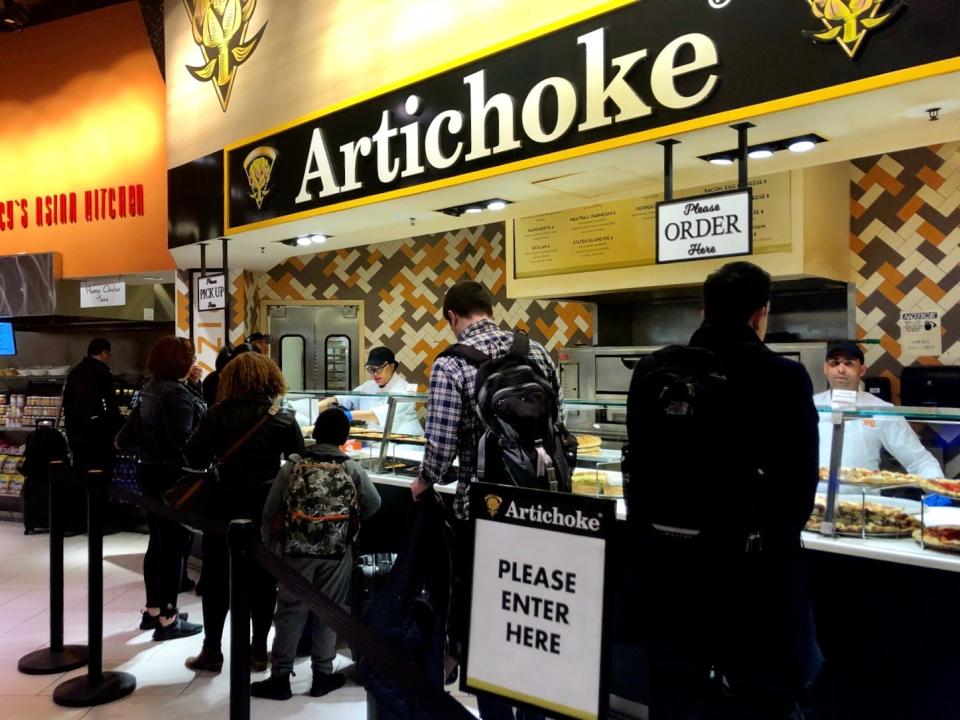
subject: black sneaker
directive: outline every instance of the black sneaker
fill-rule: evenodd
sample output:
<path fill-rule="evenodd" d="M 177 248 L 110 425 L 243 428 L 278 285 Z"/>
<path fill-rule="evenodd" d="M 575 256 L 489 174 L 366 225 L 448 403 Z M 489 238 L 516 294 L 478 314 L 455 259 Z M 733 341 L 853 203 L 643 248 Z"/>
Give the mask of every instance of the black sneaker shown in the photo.
<path fill-rule="evenodd" d="M 292 694 L 290 684 L 290 673 L 273 673 L 265 680 L 252 683 L 249 691 L 253 697 L 276 700 L 287 700 L 291 698 Z"/>
<path fill-rule="evenodd" d="M 345 676 L 335 673 L 328 674 L 315 670 L 313 672 L 313 682 L 309 694 L 313 697 L 321 697 L 342 687 L 345 683 Z"/>
<path fill-rule="evenodd" d="M 191 623 L 178 617 L 172 623 L 166 626 L 159 624 L 154 631 L 153 636 L 153 641 L 163 641 L 183 638 L 199 634 L 203 628 L 202 624 Z"/>
<path fill-rule="evenodd" d="M 160 616 L 153 616 L 146 612 L 142 612 L 141 622 L 139 626 L 141 630 L 153 630 L 157 628 L 159 624 L 158 617 Z M 181 620 L 187 621 L 189 613 L 179 613 L 178 616 Z"/>

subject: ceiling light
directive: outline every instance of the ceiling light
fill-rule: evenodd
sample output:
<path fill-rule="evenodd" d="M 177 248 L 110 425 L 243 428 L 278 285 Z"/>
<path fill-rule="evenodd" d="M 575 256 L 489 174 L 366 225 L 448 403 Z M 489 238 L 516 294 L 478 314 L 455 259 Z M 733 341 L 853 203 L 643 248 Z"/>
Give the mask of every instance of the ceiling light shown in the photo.
<path fill-rule="evenodd" d="M 765 147 L 761 147 L 750 151 L 747 156 L 752 159 L 765 159 L 773 156 L 773 151 L 769 148 Z"/>
<path fill-rule="evenodd" d="M 470 206 L 466 208 L 465 207 L 464 212 L 470 214 L 478 213 L 482 212 L 483 208 L 478 206 Z"/>
<path fill-rule="evenodd" d="M 801 153 L 810 151 L 816 146 L 816 142 L 810 139 L 799 139 L 790 143 L 786 148 L 792 152 Z"/>
<path fill-rule="evenodd" d="M 733 158 L 724 155 L 720 156 L 711 157 L 708 161 L 712 164 L 725 166 L 732 165 L 734 162 Z"/>
<path fill-rule="evenodd" d="M 311 238 L 308 236 L 301 236 L 296 239 L 296 245 L 302 247 L 311 245 Z"/>
<path fill-rule="evenodd" d="M 151 281 L 161 281 L 163 277 L 157 276 L 143 276 L 142 280 Z"/>
<path fill-rule="evenodd" d="M 315 234 L 309 237 L 310 241 L 314 244 L 322 244 L 327 241 L 327 236 L 320 234 Z"/>
<path fill-rule="evenodd" d="M 784 150 L 789 150 L 800 153 L 809 151 L 819 144 L 828 141 L 821 136 L 814 133 L 807 133 L 790 137 L 768 141 L 748 147 L 748 157 L 754 159 L 763 159 L 771 157 L 774 153 Z M 701 159 L 717 165 L 732 165 L 739 157 L 739 149 L 735 148 L 698 156 Z"/>
<path fill-rule="evenodd" d="M 486 206 L 486 210 L 496 211 L 504 209 L 507 204 L 505 200 L 496 199 L 488 202 Z"/>
<path fill-rule="evenodd" d="M 439 209 L 436 211 L 455 217 L 459 217 L 465 213 L 475 214 L 487 210 L 495 211 L 504 209 L 511 201 L 500 198 L 490 198 L 466 204 Z"/>

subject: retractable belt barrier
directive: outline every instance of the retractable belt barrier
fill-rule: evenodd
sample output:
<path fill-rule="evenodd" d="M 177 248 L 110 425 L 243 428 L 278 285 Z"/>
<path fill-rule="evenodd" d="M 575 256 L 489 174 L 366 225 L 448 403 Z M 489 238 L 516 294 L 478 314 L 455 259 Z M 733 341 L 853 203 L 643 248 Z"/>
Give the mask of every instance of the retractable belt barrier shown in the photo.
<path fill-rule="evenodd" d="M 160 516 L 206 533 L 229 538 L 231 553 L 248 552 L 278 581 L 298 596 L 319 619 L 360 652 L 376 672 L 437 720 L 475 720 L 475 716 L 440 687 L 433 684 L 410 662 L 398 656 L 396 650 L 385 643 L 364 625 L 319 591 L 280 557 L 268 550 L 251 531 L 253 525 L 248 521 L 232 521 L 229 526 L 199 515 L 174 509 L 159 501 L 124 489 L 114 488 L 112 494 L 114 499 L 139 506 Z M 249 638 L 232 637 L 231 648 L 243 651 L 243 659 L 231 654 L 231 720 L 249 719 Z M 231 571 L 243 571 L 243 564 L 231 557 Z M 245 577 L 233 586 L 237 591 L 245 586 Z M 237 611 L 237 606 L 231 606 L 232 615 L 246 615 Z M 248 633 L 248 624 L 245 619 L 239 625 Z"/>

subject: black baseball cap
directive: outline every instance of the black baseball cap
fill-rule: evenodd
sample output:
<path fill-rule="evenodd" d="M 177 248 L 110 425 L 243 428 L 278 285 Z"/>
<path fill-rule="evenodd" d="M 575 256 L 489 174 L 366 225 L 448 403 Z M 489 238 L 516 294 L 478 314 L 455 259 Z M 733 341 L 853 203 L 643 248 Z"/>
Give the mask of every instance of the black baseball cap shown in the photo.
<path fill-rule="evenodd" d="M 864 363 L 865 359 L 864 353 L 860 348 L 858 344 L 852 341 L 835 341 L 829 343 L 827 348 L 826 357 L 828 360 L 836 355 L 845 355 Z"/>
<path fill-rule="evenodd" d="M 369 367 L 379 367 L 386 363 L 396 364 L 396 359 L 394 353 L 390 348 L 383 346 L 379 346 L 371 349 L 368 355 L 365 365 Z"/>
<path fill-rule="evenodd" d="M 269 342 L 271 340 L 271 336 L 268 334 L 264 334 L 259 332 L 255 332 L 248 336 L 247 335 L 246 342 L 251 343 L 257 341 L 265 341 Z"/>

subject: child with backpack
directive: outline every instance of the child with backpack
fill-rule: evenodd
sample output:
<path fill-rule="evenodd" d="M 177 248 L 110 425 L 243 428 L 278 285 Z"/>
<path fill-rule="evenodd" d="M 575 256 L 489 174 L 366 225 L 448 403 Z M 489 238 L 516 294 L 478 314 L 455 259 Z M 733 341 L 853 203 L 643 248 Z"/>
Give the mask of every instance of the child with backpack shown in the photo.
<path fill-rule="evenodd" d="M 264 508 L 262 530 L 264 543 L 284 558 L 322 593 L 339 604 L 347 602 L 354 563 L 354 546 L 360 522 L 379 510 L 380 496 L 365 470 L 340 450 L 349 435 L 349 420 L 340 408 L 330 408 L 317 417 L 313 433 L 315 444 L 306 448 L 303 456 L 291 455 L 274 482 Z M 277 606 L 270 678 L 251 684 L 251 694 L 255 697 L 279 700 L 292 698 L 290 680 L 298 642 L 306 625 L 309 609 L 299 598 L 281 584 Z M 312 666 L 313 678 L 310 696 L 319 697 L 343 686 L 345 677 L 332 672 L 337 642 L 336 633 L 314 617 L 313 622 Z"/>

